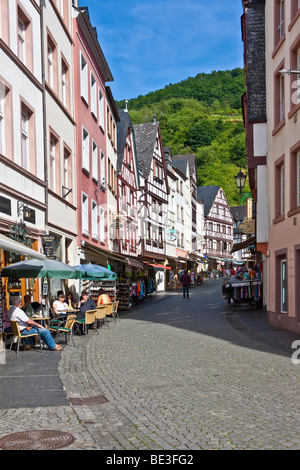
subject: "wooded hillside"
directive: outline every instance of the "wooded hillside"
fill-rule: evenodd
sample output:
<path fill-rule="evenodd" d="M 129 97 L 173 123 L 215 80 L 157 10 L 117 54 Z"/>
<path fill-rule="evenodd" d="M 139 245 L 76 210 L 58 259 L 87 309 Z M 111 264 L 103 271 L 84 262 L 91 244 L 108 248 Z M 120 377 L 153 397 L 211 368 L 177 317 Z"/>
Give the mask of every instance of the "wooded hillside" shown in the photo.
<path fill-rule="evenodd" d="M 234 176 L 238 172 L 241 165 L 245 173 L 247 168 L 245 144 L 245 137 L 241 104 L 241 98 L 245 90 L 244 69 L 237 68 L 230 71 L 214 71 L 209 74 L 200 73 L 194 78 L 190 78 L 174 85 L 170 84 L 163 89 L 129 100 L 128 108 L 133 124 L 153 121 L 155 115 L 161 126 L 163 145 L 170 147 L 173 154 L 195 153 L 197 158 L 198 178 L 198 185 L 218 185 L 224 189 L 230 205 L 240 205 L 239 193 L 236 187 Z M 118 109 L 125 109 L 125 100 L 117 103 Z"/>

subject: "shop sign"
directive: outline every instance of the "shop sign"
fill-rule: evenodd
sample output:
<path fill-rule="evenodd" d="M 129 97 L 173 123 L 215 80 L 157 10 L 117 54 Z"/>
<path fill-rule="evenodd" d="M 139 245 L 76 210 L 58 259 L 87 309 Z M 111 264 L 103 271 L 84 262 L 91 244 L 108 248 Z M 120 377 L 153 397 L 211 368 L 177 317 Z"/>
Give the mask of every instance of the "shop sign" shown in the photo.
<path fill-rule="evenodd" d="M 243 233 L 247 234 L 251 234 L 255 233 L 255 219 L 244 219 L 242 223 L 239 226 Z"/>
<path fill-rule="evenodd" d="M 43 238 L 42 239 L 44 250 L 44 252 L 47 258 L 52 259 L 56 259 L 56 255 L 57 243 L 56 236 L 52 235 L 45 235 L 41 237 Z"/>
<path fill-rule="evenodd" d="M 166 237 L 168 241 L 176 241 L 177 239 L 177 235 L 178 231 L 175 229 L 169 229 L 164 233 L 166 233 Z"/>

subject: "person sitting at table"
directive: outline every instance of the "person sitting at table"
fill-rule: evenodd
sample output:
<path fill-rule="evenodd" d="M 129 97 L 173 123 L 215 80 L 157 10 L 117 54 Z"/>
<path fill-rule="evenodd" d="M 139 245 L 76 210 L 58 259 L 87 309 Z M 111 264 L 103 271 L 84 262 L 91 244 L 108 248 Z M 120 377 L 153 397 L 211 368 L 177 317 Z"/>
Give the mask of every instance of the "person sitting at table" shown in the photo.
<path fill-rule="evenodd" d="M 68 305 L 65 301 L 66 296 L 62 293 L 60 293 L 57 300 L 54 301 L 52 305 L 54 316 L 59 316 L 63 313 L 65 312 L 68 307 Z"/>
<path fill-rule="evenodd" d="M 79 312 L 77 312 L 77 318 L 80 319 L 84 319 L 85 317 L 85 312 L 89 310 L 95 310 L 97 306 L 94 300 L 90 298 L 89 299 L 89 294 L 87 291 L 83 291 L 81 295 L 81 299 L 78 304 L 77 307 L 79 310 Z M 75 334 L 83 334 L 83 325 L 81 324 L 75 323 Z"/>
<path fill-rule="evenodd" d="M 41 304 L 38 302 L 31 302 L 31 296 L 29 295 L 25 295 L 24 298 L 24 302 L 21 308 L 22 308 L 23 311 L 30 316 L 37 310 L 41 307 Z"/>
<path fill-rule="evenodd" d="M 99 292 L 99 296 L 98 298 L 97 305 L 101 305 L 106 304 L 110 302 L 111 302 L 111 300 L 109 296 L 107 295 L 103 289 L 102 288 Z"/>
<path fill-rule="evenodd" d="M 69 308 L 70 308 L 74 309 L 76 306 L 75 299 L 74 301 L 73 293 L 70 291 L 68 291 L 66 295 L 66 303 L 68 304 Z"/>
<path fill-rule="evenodd" d="M 4 304 L 3 315 L 3 329 L 5 333 L 12 333 L 12 330 L 10 322 L 8 318 L 8 313 L 6 308 Z"/>
<path fill-rule="evenodd" d="M 25 312 L 20 308 L 22 303 L 21 297 L 12 297 L 12 306 L 9 310 L 7 315 L 9 320 L 17 321 L 19 327 L 20 333 L 24 334 L 28 334 L 39 333 L 41 339 L 46 345 L 50 350 L 57 351 L 62 349 L 62 345 L 57 345 L 52 337 L 50 330 L 44 327 L 27 316 Z M 25 349 L 30 351 L 31 347 L 30 344 L 32 344 L 32 337 L 25 340 Z"/>

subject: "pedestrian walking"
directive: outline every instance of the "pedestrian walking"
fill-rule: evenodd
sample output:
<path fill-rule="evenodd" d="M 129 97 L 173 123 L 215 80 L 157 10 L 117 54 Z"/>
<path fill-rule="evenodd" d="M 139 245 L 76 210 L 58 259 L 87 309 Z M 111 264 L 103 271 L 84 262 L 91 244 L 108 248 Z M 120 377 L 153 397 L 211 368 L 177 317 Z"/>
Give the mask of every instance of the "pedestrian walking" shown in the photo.
<path fill-rule="evenodd" d="M 181 276 L 180 281 L 183 287 L 183 297 L 184 299 L 186 295 L 188 299 L 189 297 L 189 286 L 191 282 L 191 278 L 187 271 L 188 270 L 185 270 L 183 275 Z"/>

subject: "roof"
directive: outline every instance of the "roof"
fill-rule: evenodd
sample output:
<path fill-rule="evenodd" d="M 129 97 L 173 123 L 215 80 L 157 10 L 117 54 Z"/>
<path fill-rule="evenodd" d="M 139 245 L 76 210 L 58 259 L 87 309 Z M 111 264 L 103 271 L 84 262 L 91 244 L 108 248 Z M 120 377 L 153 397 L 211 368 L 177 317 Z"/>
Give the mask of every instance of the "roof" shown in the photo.
<path fill-rule="evenodd" d="M 89 11 L 88 7 L 79 7 L 78 10 L 77 22 L 82 29 L 84 34 L 85 34 L 85 38 L 88 42 L 92 52 L 95 60 L 106 82 L 107 81 L 112 81 L 114 80 L 111 72 L 99 42 L 96 28 L 91 25 Z"/>
<path fill-rule="evenodd" d="M 220 188 L 220 187 L 215 185 L 213 186 L 198 186 L 197 189 L 197 195 L 198 199 L 202 201 L 204 205 L 204 217 L 208 217 L 207 216 L 213 204 L 218 192 Z"/>
<path fill-rule="evenodd" d="M 159 126 L 158 122 L 152 123 L 148 123 L 138 124 L 133 126 L 134 130 L 138 164 L 139 168 L 143 174 L 145 176 L 149 175 L 153 157 L 153 154 L 156 142 L 156 138 Z"/>
<path fill-rule="evenodd" d="M 128 112 L 124 110 L 118 110 L 118 114 L 120 119 L 117 123 L 117 174 L 119 174 L 122 168 L 122 164 L 124 156 L 124 151 L 126 144 L 126 140 L 128 133 L 129 128 L 133 131 L 133 125 L 130 116 Z"/>
<path fill-rule="evenodd" d="M 182 161 L 189 162 L 189 175 L 190 177 L 193 176 L 194 167 L 196 167 L 196 155 L 194 154 L 185 154 L 183 155 L 174 155 L 172 156 L 173 164 L 175 164 L 175 161 Z"/>
<path fill-rule="evenodd" d="M 108 86 L 106 86 L 106 93 L 107 99 L 111 106 L 111 111 L 114 113 L 116 121 L 119 121 L 120 119 L 119 115 L 114 98 L 110 87 Z"/>
<path fill-rule="evenodd" d="M 188 178 L 187 171 L 187 160 L 179 160 L 175 161 L 173 160 L 172 164 L 175 169 L 179 170 L 181 174 L 183 174 L 185 178 Z"/>

